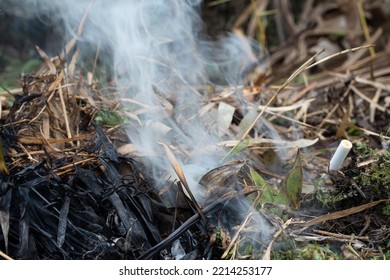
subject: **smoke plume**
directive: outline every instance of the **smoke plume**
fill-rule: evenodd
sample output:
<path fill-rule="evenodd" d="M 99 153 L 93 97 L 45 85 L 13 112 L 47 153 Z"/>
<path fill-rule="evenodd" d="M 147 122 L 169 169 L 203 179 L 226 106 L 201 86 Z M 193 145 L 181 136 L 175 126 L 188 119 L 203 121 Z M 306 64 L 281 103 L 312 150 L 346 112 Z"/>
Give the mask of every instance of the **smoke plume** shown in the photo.
<path fill-rule="evenodd" d="M 150 172 L 156 177 L 164 171 L 173 173 L 169 162 L 163 151 L 161 143 L 179 148 L 175 152 L 183 168 L 189 184 L 197 199 L 202 202 L 205 194 L 197 191 L 199 178 L 212 168 L 217 167 L 221 156 L 216 144 L 220 139 L 218 128 L 216 109 L 212 109 L 206 115 L 200 116 L 199 111 L 205 104 L 204 97 L 198 90 L 198 86 L 204 86 L 208 84 L 221 84 L 231 87 L 243 84 L 243 75 L 260 64 L 254 50 L 261 48 L 242 36 L 233 34 L 228 35 L 215 41 L 209 40 L 203 33 L 203 24 L 199 14 L 201 4 L 201 0 L 122 0 L 110 1 L 98 0 L 94 1 L 76 0 L 24 0 L 18 2 L 20 6 L 15 10 L 25 17 L 48 15 L 61 27 L 66 39 L 76 36 L 77 27 L 84 13 L 88 12 L 88 18 L 82 35 L 78 39 L 80 45 L 84 43 L 109 49 L 112 54 L 113 72 L 119 97 L 130 101 L 125 107 L 130 105 L 132 110 L 142 111 L 137 117 L 140 124 L 137 128 L 129 129 L 128 134 L 132 142 L 142 154 L 154 156 L 147 166 Z M 16 4 L 9 0 L 3 2 L 3 10 L 8 3 Z"/>

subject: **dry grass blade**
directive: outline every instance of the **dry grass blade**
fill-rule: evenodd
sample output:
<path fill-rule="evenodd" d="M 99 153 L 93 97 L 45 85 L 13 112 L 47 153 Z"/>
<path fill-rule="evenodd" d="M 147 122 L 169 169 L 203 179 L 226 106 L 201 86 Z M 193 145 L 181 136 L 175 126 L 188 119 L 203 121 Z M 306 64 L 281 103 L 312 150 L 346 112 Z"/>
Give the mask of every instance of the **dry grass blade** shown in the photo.
<path fill-rule="evenodd" d="M 93 161 L 96 159 L 92 157 L 92 158 L 83 159 L 83 160 L 71 163 L 72 164 L 65 165 L 55 169 L 54 171 L 60 176 L 61 175 L 68 172 L 68 170 L 73 170 L 74 167 L 80 165 L 84 164 L 88 162 Z"/>
<path fill-rule="evenodd" d="M 42 49 L 37 46 L 36 45 L 36 49 L 38 53 L 45 62 L 45 63 L 49 69 L 49 72 L 43 73 L 38 73 L 38 75 L 55 75 L 57 71 L 55 66 L 49 57 Z"/>
<path fill-rule="evenodd" d="M 370 103 L 370 110 L 369 119 L 372 124 L 375 120 L 376 106 L 378 106 L 378 102 L 380 97 L 382 93 L 382 89 L 378 88 L 380 89 L 377 89 L 374 98 L 372 99 L 372 103 Z"/>
<path fill-rule="evenodd" d="M 348 58 L 338 70 L 350 70 L 354 67 L 359 65 L 360 63 L 364 64 L 366 62 L 365 61 L 361 59 L 365 51 L 364 49 L 359 49 L 355 54 Z M 383 33 L 383 29 L 382 28 L 378 28 L 373 35 L 370 40 L 365 43 L 369 45 L 367 47 L 371 50 L 374 46 L 370 46 L 380 39 Z M 368 60 L 371 61 L 374 59 L 371 55 L 369 58 L 368 56 Z M 380 55 L 376 54 L 375 56 L 376 58 Z"/>
<path fill-rule="evenodd" d="M 336 111 L 339 108 L 340 104 L 336 104 L 327 114 L 322 120 L 320 124 L 319 123 L 318 128 L 322 128 Z M 351 90 L 351 89 L 349 86 L 347 89 L 342 95 L 340 99 L 340 100 L 344 100 L 344 98 L 346 98 Z"/>
<path fill-rule="evenodd" d="M 268 112 L 266 113 L 273 112 L 286 112 L 295 110 L 304 107 L 302 108 L 306 108 L 315 100 L 314 98 L 310 98 L 310 99 L 303 100 L 296 103 L 290 105 L 284 106 L 273 107 L 269 106 L 266 108 L 264 109 Z M 259 105 L 258 108 L 262 110 L 263 110 L 265 106 L 263 106 Z"/>
<path fill-rule="evenodd" d="M 285 228 L 287 228 L 290 223 L 291 223 L 292 219 L 288 219 L 290 220 L 287 220 L 273 236 L 273 238 L 269 244 L 264 254 L 263 255 L 262 260 L 271 260 L 271 252 L 274 241 L 280 236 Z"/>
<path fill-rule="evenodd" d="M 297 117 L 293 118 L 288 117 L 280 113 L 276 113 L 271 111 L 268 111 L 267 113 L 273 116 L 275 116 L 282 119 L 287 120 L 298 125 L 310 128 L 314 130 L 320 130 L 320 128 L 316 126 L 311 126 L 313 125 L 308 124 L 305 122 L 296 120 Z"/>
<path fill-rule="evenodd" d="M 276 140 L 272 139 L 266 139 L 259 138 L 255 139 L 250 139 L 247 145 L 250 148 L 254 147 L 258 147 L 264 144 L 265 145 L 269 144 L 274 145 L 277 147 L 280 146 L 290 148 L 304 148 L 309 147 L 315 144 L 319 140 L 318 138 L 314 139 L 300 139 L 293 141 Z M 225 141 L 218 143 L 219 146 L 228 147 L 233 147 L 239 144 L 241 142 L 237 140 L 231 140 L 229 141 Z"/>
<path fill-rule="evenodd" d="M 389 202 L 390 200 L 390 199 L 383 199 L 376 201 L 372 202 L 362 205 L 354 207 L 344 210 L 331 213 L 317 217 L 311 220 L 304 223 L 300 224 L 302 227 L 306 227 L 314 225 L 331 220 L 333 220 L 348 216 L 362 211 L 373 207 L 383 202 Z"/>
<path fill-rule="evenodd" d="M 83 140 L 90 138 L 95 135 L 92 132 L 91 134 L 87 134 L 76 136 L 71 138 L 55 139 L 50 138 L 46 139 L 41 138 L 37 137 L 21 136 L 17 137 L 16 141 L 22 144 L 33 145 L 33 144 L 38 145 L 45 143 L 43 142 L 52 143 L 63 143 L 76 141 Z"/>
<path fill-rule="evenodd" d="M 171 150 L 166 144 L 162 143 L 160 143 L 163 147 L 166 154 L 173 168 L 179 179 L 182 183 L 187 190 L 189 187 L 183 171 L 180 165 L 175 156 Z M 190 197 L 189 197 L 189 198 L 193 199 Z"/>
<path fill-rule="evenodd" d="M 245 139 L 251 130 L 254 126 L 259 120 L 269 106 L 274 100 L 280 91 L 284 89 L 289 83 L 312 65 L 316 57 L 321 54 L 324 50 L 318 51 L 315 55 L 310 58 L 302 65 L 295 71 L 290 75 L 290 76 L 284 83 L 274 94 L 267 103 L 262 109 L 261 111 L 254 120 L 249 126 L 247 130 L 245 132 L 240 139 L 241 140 Z"/>
<path fill-rule="evenodd" d="M 81 36 L 81 35 L 83 32 L 86 21 L 87 20 L 90 7 L 91 7 L 94 0 L 90 0 L 81 20 L 79 26 L 77 30 L 77 36 Z M 77 39 L 78 38 L 74 37 L 66 44 L 64 51 L 60 54 L 59 59 L 60 60 L 59 63 L 62 61 L 64 61 L 65 57 L 71 50 L 75 45 L 77 41 Z"/>
<path fill-rule="evenodd" d="M 359 15 L 359 16 L 363 31 L 366 41 L 370 41 L 371 39 L 368 26 L 366 19 L 363 5 L 362 0 L 359 0 L 357 4 Z M 372 57 L 375 57 L 375 51 L 373 47 L 370 47 L 370 53 Z"/>
<path fill-rule="evenodd" d="M 50 101 L 53 95 L 51 95 L 60 85 L 63 80 L 64 76 L 64 71 L 61 71 L 59 75 L 58 75 L 56 79 L 51 85 L 45 94 L 46 97 L 48 97 L 48 102 Z M 45 106 L 44 108 L 41 110 L 44 110 Z M 39 117 L 39 114 L 38 115 Z"/>
<path fill-rule="evenodd" d="M 355 86 L 351 84 L 349 87 L 353 90 L 354 93 L 364 100 L 369 103 L 371 107 L 379 110 L 383 112 L 387 111 L 386 110 L 386 108 L 374 102 L 369 98 L 362 92 L 356 87 Z"/>
<path fill-rule="evenodd" d="M 14 260 L 6 254 L 4 252 L 0 251 L 0 257 L 1 257 L 7 260 Z"/>
<path fill-rule="evenodd" d="M 201 209 L 201 208 L 197 202 L 190 189 L 188 183 L 186 179 L 183 171 L 180 165 L 175 156 L 168 146 L 168 145 L 165 144 L 160 142 L 160 143 L 163 147 L 168 158 L 174 170 L 182 184 L 183 184 L 184 188 L 185 195 L 192 201 L 196 209 L 201 216 L 204 222 L 206 219 Z"/>
<path fill-rule="evenodd" d="M 385 84 L 377 82 L 370 80 L 357 76 L 356 78 L 355 76 L 355 81 L 362 84 L 369 85 L 378 89 L 381 89 L 386 91 L 390 91 L 390 86 L 389 84 Z"/>
<path fill-rule="evenodd" d="M 367 236 L 363 236 L 349 235 L 337 233 L 329 232 L 321 230 L 313 230 L 313 232 L 327 236 L 334 237 L 334 238 L 351 240 L 355 239 L 364 240 L 369 240 L 369 237 Z"/>
<path fill-rule="evenodd" d="M 305 95 L 317 87 L 317 82 L 312 82 L 306 86 L 297 94 L 293 96 L 287 100 L 287 104 L 284 105 L 289 105 L 294 104 L 299 100 Z"/>
<path fill-rule="evenodd" d="M 238 238 L 239 238 L 240 234 L 252 216 L 254 214 L 250 212 L 250 213 L 247 214 L 246 217 L 235 234 L 233 238 L 229 244 L 225 251 L 221 257 L 221 259 L 227 258 L 226 257 L 229 253 L 233 246 L 236 247 Z"/>
<path fill-rule="evenodd" d="M 236 243 L 241 232 L 252 216 L 254 214 L 250 211 L 251 212 L 248 212 L 245 219 L 241 224 L 239 228 L 232 239 L 230 243 L 221 257 L 221 259 L 224 259 L 229 253 L 232 248 Z M 263 194 L 263 192 L 258 192 L 258 194 L 255 200 L 252 204 L 252 209 L 256 209 L 257 205 L 259 204 Z"/>
<path fill-rule="evenodd" d="M 359 50 L 368 49 L 366 48 L 371 48 L 374 46 L 371 44 L 369 45 L 361 46 L 354 48 L 347 49 L 336 53 L 328 56 L 312 64 L 308 67 L 305 69 L 309 69 L 318 65 L 325 62 L 326 61 L 332 59 L 336 57 L 350 52 L 354 52 Z"/>
<path fill-rule="evenodd" d="M 233 26 L 233 30 L 242 30 L 242 27 L 244 24 L 246 22 L 253 12 L 253 6 L 251 2 L 245 9 L 238 17 L 234 23 Z"/>
<path fill-rule="evenodd" d="M 74 74 L 76 70 L 76 65 L 78 57 L 80 50 L 79 52 L 79 48 L 76 48 L 71 59 L 69 63 L 68 70 L 69 68 L 69 75 L 70 77 L 74 77 Z"/>
<path fill-rule="evenodd" d="M 68 113 L 67 114 L 66 105 L 64 99 L 63 92 L 61 87 L 59 87 L 59 94 L 60 98 L 61 106 L 63 113 L 63 114 L 65 125 L 67 136 L 68 138 L 72 138 L 71 130 L 70 129 Z"/>
<path fill-rule="evenodd" d="M 252 18 L 249 23 L 247 34 L 251 37 L 254 37 L 256 29 L 258 30 L 257 34 L 259 42 L 266 48 L 268 44 L 267 45 L 266 27 L 261 18 L 261 15 L 265 12 L 267 5 L 268 7 L 269 0 L 265 0 L 259 1 L 251 0 L 252 8 L 253 6 Z"/>

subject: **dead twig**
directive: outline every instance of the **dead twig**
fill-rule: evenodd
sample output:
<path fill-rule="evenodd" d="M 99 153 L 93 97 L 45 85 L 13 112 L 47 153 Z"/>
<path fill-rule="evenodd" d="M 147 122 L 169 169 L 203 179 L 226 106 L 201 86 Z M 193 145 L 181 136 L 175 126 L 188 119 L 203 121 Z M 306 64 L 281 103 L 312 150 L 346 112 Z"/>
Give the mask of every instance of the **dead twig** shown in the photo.
<path fill-rule="evenodd" d="M 318 230 L 314 229 L 313 232 L 327 236 L 333 237 L 336 238 L 352 240 L 354 239 L 367 240 L 368 242 L 369 238 L 368 236 L 363 236 L 347 235 L 339 233 L 335 233 L 321 230 Z"/>
<path fill-rule="evenodd" d="M 229 253 L 231 249 L 235 244 L 241 232 L 252 216 L 253 215 L 252 211 L 248 211 L 248 212 L 245 219 L 241 224 L 239 228 L 232 239 L 230 243 L 221 257 L 221 259 L 224 259 Z M 252 209 L 256 209 L 257 205 L 259 204 L 263 194 L 263 192 L 258 192 L 258 194 L 255 200 L 252 204 L 251 210 Z"/>
<path fill-rule="evenodd" d="M 0 252 L 0 257 L 1 257 L 7 260 L 12 260 L 14 259 L 8 256 L 8 255 L 1 251 Z"/>
<path fill-rule="evenodd" d="M 321 223 L 328 221 L 337 219 L 345 217 L 365 210 L 373 207 L 381 203 L 390 201 L 390 199 L 383 199 L 376 201 L 372 202 L 362 205 L 354 207 L 348 209 L 335 212 L 320 216 L 306 222 L 302 223 L 298 223 L 299 225 L 303 227 L 307 227 Z"/>
<path fill-rule="evenodd" d="M 291 225 L 292 219 L 290 219 L 286 221 L 273 236 L 273 238 L 269 244 L 264 254 L 263 255 L 262 260 L 270 260 L 271 258 L 271 252 L 273 244 L 277 238 L 281 235 L 285 228 L 287 228 L 290 223 Z"/>

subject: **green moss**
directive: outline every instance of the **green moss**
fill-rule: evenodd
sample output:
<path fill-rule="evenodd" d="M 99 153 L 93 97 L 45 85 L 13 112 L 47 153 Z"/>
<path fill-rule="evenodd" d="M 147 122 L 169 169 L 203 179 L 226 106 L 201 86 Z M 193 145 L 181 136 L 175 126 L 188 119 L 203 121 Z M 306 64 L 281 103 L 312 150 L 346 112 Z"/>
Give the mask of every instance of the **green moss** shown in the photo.
<path fill-rule="evenodd" d="M 126 123 L 126 121 L 118 112 L 102 109 L 104 110 L 101 110 L 96 114 L 94 119 L 97 123 L 101 125 L 114 126 L 120 125 Z"/>
<path fill-rule="evenodd" d="M 337 208 L 341 201 L 351 201 L 352 204 L 359 204 L 363 202 L 362 199 L 369 200 L 373 200 L 386 199 L 390 197 L 390 149 L 385 151 L 381 150 L 375 150 L 361 143 L 356 143 L 354 155 L 351 164 L 342 170 L 343 175 L 330 173 L 326 176 L 321 177 L 315 185 L 316 189 L 315 193 L 317 201 L 326 207 L 330 207 Z M 390 211 L 384 203 L 384 207 L 382 212 L 387 216 Z M 364 194 L 359 194 L 358 190 Z"/>
<path fill-rule="evenodd" d="M 332 192 L 331 190 L 321 189 L 317 189 L 316 193 L 316 197 L 317 201 L 321 203 L 324 207 L 328 207 L 335 208 L 337 203 L 349 198 L 353 197 L 357 195 L 356 191 L 352 191 L 344 193 L 342 192 Z"/>
<path fill-rule="evenodd" d="M 387 216 L 390 216 L 390 203 L 388 202 L 386 203 L 385 204 L 385 205 L 382 209 L 382 213 Z"/>
<path fill-rule="evenodd" d="M 333 252 L 330 248 L 328 244 L 323 245 L 314 243 L 315 244 L 308 244 L 302 247 L 293 248 L 288 250 L 282 251 L 276 251 L 278 250 L 273 251 L 274 259 L 287 260 L 293 260 L 291 259 L 298 260 L 333 260 L 344 259 L 340 254 Z"/>
<path fill-rule="evenodd" d="M 374 198 L 389 198 L 390 190 L 389 188 L 390 184 L 390 146 L 386 151 L 378 152 L 362 144 L 357 144 L 358 155 L 357 158 L 357 164 L 367 161 L 371 161 L 367 164 L 365 164 L 359 169 L 359 173 L 353 178 L 356 183 L 362 188 L 371 189 Z"/>

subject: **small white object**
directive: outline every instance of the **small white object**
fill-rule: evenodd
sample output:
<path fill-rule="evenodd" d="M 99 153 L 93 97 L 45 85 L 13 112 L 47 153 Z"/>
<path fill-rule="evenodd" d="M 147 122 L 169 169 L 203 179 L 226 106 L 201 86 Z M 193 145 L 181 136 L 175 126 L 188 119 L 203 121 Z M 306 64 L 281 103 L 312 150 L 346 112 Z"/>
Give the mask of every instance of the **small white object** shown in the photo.
<path fill-rule="evenodd" d="M 171 254 L 175 257 L 176 260 L 179 260 L 184 257 L 186 253 L 181 244 L 179 240 L 178 239 L 173 242 L 171 250 Z"/>
<path fill-rule="evenodd" d="M 344 161 L 352 147 L 352 143 L 348 140 L 342 140 L 339 145 L 335 153 L 330 161 L 329 168 L 329 170 L 338 171 L 341 167 Z"/>
<path fill-rule="evenodd" d="M 221 102 L 218 107 L 218 120 L 219 130 L 218 134 L 220 138 L 221 137 L 226 134 L 232 121 L 235 110 L 235 107 L 232 106 L 224 102 Z"/>

